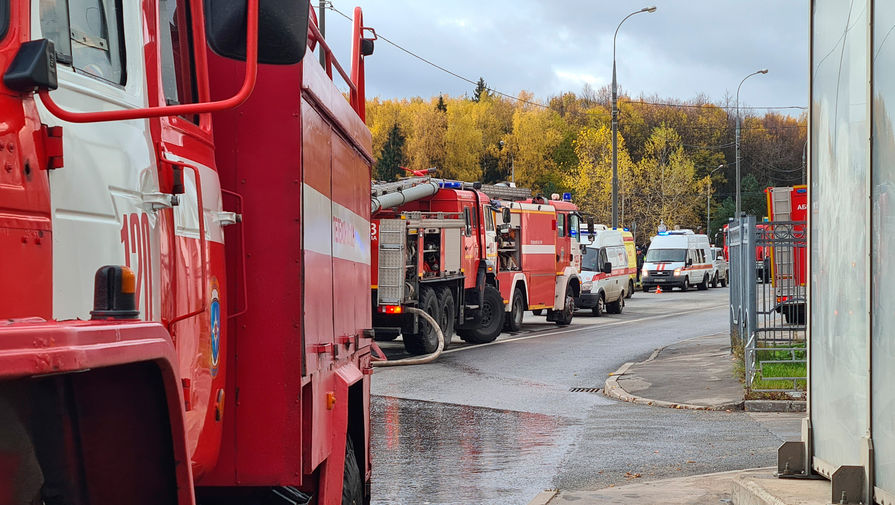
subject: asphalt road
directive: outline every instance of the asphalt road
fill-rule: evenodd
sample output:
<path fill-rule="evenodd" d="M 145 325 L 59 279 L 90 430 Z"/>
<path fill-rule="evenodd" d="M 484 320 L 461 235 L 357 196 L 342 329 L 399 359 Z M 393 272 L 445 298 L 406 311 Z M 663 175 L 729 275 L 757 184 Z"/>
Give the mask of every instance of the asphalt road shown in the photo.
<path fill-rule="evenodd" d="M 728 289 L 724 288 L 703 291 L 652 293 L 636 292 L 621 315 L 594 316 L 579 312 L 571 327 L 561 328 L 527 313 L 522 333 L 504 334 L 492 344 L 473 346 L 455 343 L 435 362 L 426 365 L 378 369 L 373 377 L 373 504 L 444 503 L 525 504 L 542 489 L 557 488 L 565 490 L 594 489 L 623 483 L 770 465 L 774 463 L 777 445 L 795 435 L 793 419 L 734 413 L 674 410 L 617 402 L 595 392 L 571 392 L 572 388 L 601 388 L 608 374 L 625 362 L 645 360 L 654 349 L 691 337 L 724 332 L 728 330 Z M 382 346 L 391 359 L 404 355 L 399 340 Z"/>

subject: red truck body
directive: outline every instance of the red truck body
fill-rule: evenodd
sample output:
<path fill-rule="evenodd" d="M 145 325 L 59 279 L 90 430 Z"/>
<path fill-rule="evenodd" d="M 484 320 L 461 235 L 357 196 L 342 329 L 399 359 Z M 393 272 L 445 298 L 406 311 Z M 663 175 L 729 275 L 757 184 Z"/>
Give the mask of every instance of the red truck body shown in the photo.
<path fill-rule="evenodd" d="M 767 248 L 770 267 L 770 279 L 774 286 L 777 305 L 789 305 L 795 307 L 784 312 L 791 321 L 804 321 L 805 315 L 808 252 L 807 245 L 808 190 L 805 184 L 791 187 L 770 187 L 765 190 L 767 198 L 769 221 L 793 224 L 783 225 L 780 231 L 769 225 L 765 231 L 771 239 L 785 239 L 780 246 L 773 245 Z"/>
<path fill-rule="evenodd" d="M 252 0 L 241 13 L 231 5 L 184 0 L 128 2 L 97 1 L 98 33 L 80 33 L 83 14 L 73 3 L 64 11 L 19 0 L 10 2 L 9 26 L 0 44 L 0 64 L 7 78 L 20 69 L 12 60 L 34 58 L 37 67 L 58 63 L 60 89 L 54 92 L 38 73 L 31 88 L 0 86 L 4 170 L 0 170 L 0 394 L 0 503 L 39 502 L 161 504 L 231 503 L 289 497 L 287 503 L 341 504 L 344 481 L 361 501 L 369 501 L 370 457 L 369 452 L 370 304 L 354 295 L 369 285 L 369 219 L 370 133 L 364 124 L 363 57 L 371 52 L 359 8 L 355 12 L 351 76 L 342 70 L 320 36 L 307 3 L 268 2 L 262 7 L 299 14 L 282 26 L 261 14 L 260 59 L 282 58 L 292 39 L 270 52 L 264 34 L 280 29 L 327 53 L 325 69 L 312 56 L 256 66 L 252 43 L 229 52 L 249 62 L 223 57 L 205 29 L 220 30 L 206 18 L 222 12 L 254 33 Z M 348 82 L 350 101 L 346 101 L 331 79 L 334 69 Z M 39 59 L 50 47 L 24 43 L 43 38 L 54 41 L 56 54 Z"/>

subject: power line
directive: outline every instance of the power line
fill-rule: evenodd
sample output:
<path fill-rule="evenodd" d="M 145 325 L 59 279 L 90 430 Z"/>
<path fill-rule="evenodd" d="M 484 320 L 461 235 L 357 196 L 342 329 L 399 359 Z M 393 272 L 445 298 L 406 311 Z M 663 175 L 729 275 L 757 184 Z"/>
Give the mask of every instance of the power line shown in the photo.
<path fill-rule="evenodd" d="M 419 60 L 435 68 L 456 78 L 475 86 L 478 82 L 468 78 L 431 61 L 424 57 L 419 55 L 384 36 L 380 33 L 376 32 L 377 39 L 381 39 L 410 56 Z M 732 109 L 735 107 L 712 104 L 695 105 L 693 104 L 681 104 L 627 100 L 621 103 L 636 103 L 659 106 L 685 108 L 702 108 L 706 105 L 710 105 L 722 109 Z M 520 98 L 487 86 L 486 85 L 485 89 L 495 94 L 523 103 L 546 109 L 551 109 L 550 106 Z M 808 109 L 804 106 L 740 106 L 739 109 L 756 109 L 763 110 L 786 109 Z M 350 21 L 353 21 L 351 17 L 340 11 L 329 1 L 326 7 Z"/>

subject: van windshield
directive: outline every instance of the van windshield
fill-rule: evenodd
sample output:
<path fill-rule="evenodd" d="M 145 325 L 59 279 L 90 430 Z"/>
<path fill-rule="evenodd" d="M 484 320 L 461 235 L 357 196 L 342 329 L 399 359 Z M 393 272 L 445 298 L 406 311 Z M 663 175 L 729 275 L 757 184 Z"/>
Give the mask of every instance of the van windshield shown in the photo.
<path fill-rule="evenodd" d="M 660 262 L 684 262 L 685 260 L 687 251 L 684 249 L 654 249 L 650 248 L 648 251 L 644 261 L 653 263 Z"/>
<path fill-rule="evenodd" d="M 599 248 L 586 247 L 582 256 L 581 270 L 584 271 L 596 272 L 599 271 Z"/>

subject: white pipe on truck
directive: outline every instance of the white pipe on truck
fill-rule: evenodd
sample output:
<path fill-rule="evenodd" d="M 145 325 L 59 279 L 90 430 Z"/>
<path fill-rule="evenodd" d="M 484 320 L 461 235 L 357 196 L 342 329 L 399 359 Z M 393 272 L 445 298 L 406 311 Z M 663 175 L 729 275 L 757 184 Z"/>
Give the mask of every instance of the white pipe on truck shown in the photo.
<path fill-rule="evenodd" d="M 374 213 L 381 209 L 399 206 L 405 203 L 421 199 L 435 194 L 439 189 L 438 183 L 434 181 L 428 181 L 409 188 L 378 196 L 372 197 L 371 206 L 371 213 Z"/>

